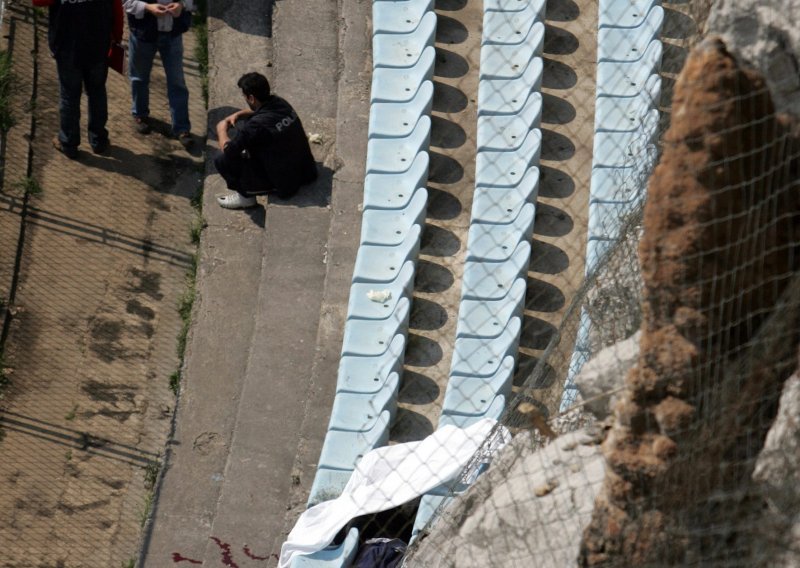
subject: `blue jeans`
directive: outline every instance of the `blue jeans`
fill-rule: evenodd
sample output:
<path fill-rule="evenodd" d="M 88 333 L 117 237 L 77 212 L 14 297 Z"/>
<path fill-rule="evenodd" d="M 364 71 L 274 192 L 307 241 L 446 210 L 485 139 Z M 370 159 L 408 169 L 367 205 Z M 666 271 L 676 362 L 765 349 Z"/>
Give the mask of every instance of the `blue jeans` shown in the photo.
<path fill-rule="evenodd" d="M 150 75 L 156 52 L 161 56 L 167 80 L 167 94 L 171 115 L 172 129 L 175 134 L 190 132 L 191 127 L 188 110 L 188 101 L 189 93 L 185 83 L 183 68 L 183 44 L 181 35 L 172 36 L 168 33 L 160 32 L 156 42 L 144 42 L 131 33 L 129 40 L 129 74 L 132 92 L 132 115 L 143 119 L 149 116 L 149 91 Z"/>
<path fill-rule="evenodd" d="M 60 127 L 58 138 L 63 146 L 75 148 L 80 144 L 80 103 L 82 91 L 85 86 L 88 102 L 88 139 L 93 148 L 108 141 L 108 132 L 106 126 L 108 116 L 107 107 L 106 81 L 108 69 L 106 61 L 102 60 L 97 63 L 80 67 L 75 65 L 72 54 L 61 54 L 56 59 L 60 90 Z"/>

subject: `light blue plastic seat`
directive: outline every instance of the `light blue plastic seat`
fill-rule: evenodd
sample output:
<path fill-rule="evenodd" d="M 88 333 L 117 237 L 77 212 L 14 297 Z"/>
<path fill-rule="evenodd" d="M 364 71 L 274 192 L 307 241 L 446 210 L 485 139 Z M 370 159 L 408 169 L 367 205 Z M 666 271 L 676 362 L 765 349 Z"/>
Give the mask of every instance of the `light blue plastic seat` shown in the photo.
<path fill-rule="evenodd" d="M 372 2 L 373 34 L 380 33 L 409 33 L 414 31 L 420 23 L 424 15 L 433 9 L 433 0 L 381 0 Z"/>
<path fill-rule="evenodd" d="M 408 136 L 395 138 L 373 138 L 368 141 L 366 163 L 366 173 L 399 173 L 409 170 L 417 154 L 423 151 L 427 152 L 429 146 L 431 119 L 427 116 L 422 116 L 416 124 L 413 130 Z"/>
<path fill-rule="evenodd" d="M 597 95 L 635 96 L 643 90 L 651 75 L 657 72 L 660 66 L 663 47 L 659 40 L 652 40 L 646 50 L 642 59 L 630 63 L 605 61 L 597 63 L 597 78 L 596 83 Z"/>
<path fill-rule="evenodd" d="M 419 225 L 413 225 L 409 230 L 403 242 L 399 245 L 390 247 L 386 246 L 368 245 L 360 245 L 356 258 L 352 282 L 377 283 L 394 281 L 406 261 L 416 259 L 419 249 L 419 242 L 421 229 Z"/>
<path fill-rule="evenodd" d="M 649 111 L 659 106 L 661 89 L 661 77 L 654 73 L 648 79 L 643 90 L 633 97 L 600 96 L 596 98 L 595 115 L 595 131 L 630 131 L 638 129 Z"/>
<path fill-rule="evenodd" d="M 438 508 L 444 502 L 452 499 L 444 496 L 427 494 L 422 496 L 412 530 L 412 542 L 419 532 L 423 530 L 428 523 L 433 517 Z"/>
<path fill-rule="evenodd" d="M 530 166 L 538 166 L 541 149 L 541 133 L 539 129 L 532 129 L 528 134 L 520 147 L 514 150 L 504 151 L 481 151 L 476 154 L 476 186 L 487 187 L 512 187 L 519 184 L 527 172 Z"/>
<path fill-rule="evenodd" d="M 633 28 L 640 26 L 652 8 L 660 4 L 660 0 L 612 0 L 598 3 L 598 28 L 610 27 Z"/>
<path fill-rule="evenodd" d="M 462 289 L 462 299 L 495 300 L 504 297 L 511 289 L 516 279 L 527 272 L 530 255 L 530 244 L 522 241 L 508 260 L 502 262 L 466 261 L 464 271 Z"/>
<path fill-rule="evenodd" d="M 541 115 L 541 94 L 532 92 L 528 100 L 518 113 L 503 115 L 479 115 L 477 122 L 477 151 L 490 151 L 495 150 L 499 151 L 512 150 L 519 148 L 527 136 L 530 130 L 539 127 Z"/>
<path fill-rule="evenodd" d="M 588 231 L 588 239 L 617 240 L 620 236 L 626 216 L 635 211 L 635 203 L 616 203 L 596 202 L 590 204 L 589 208 Z"/>
<path fill-rule="evenodd" d="M 433 45 L 437 20 L 435 12 L 427 12 L 422 18 L 418 26 L 412 32 L 404 34 L 388 33 L 373 33 L 373 68 L 385 67 L 405 68 L 414 66 L 420 58 L 425 48 Z"/>
<path fill-rule="evenodd" d="M 348 319 L 345 324 L 342 351 L 342 355 L 371 356 L 379 356 L 387 350 L 393 338 L 398 334 L 405 335 L 407 332 L 410 303 L 409 298 L 401 298 L 397 303 L 395 310 L 388 318 L 379 320 L 364 320 Z"/>
<path fill-rule="evenodd" d="M 593 166 L 598 167 L 631 167 L 648 155 L 648 146 L 653 144 L 658 130 L 659 110 L 653 109 L 648 112 L 639 128 L 633 131 L 603 131 L 595 133 L 593 152 Z"/>
<path fill-rule="evenodd" d="M 387 411 L 390 417 L 390 424 L 394 421 L 395 412 L 397 405 L 397 397 L 400 381 L 398 373 L 392 373 L 379 391 L 367 394 L 363 393 L 336 393 L 331 413 L 328 429 L 346 431 L 367 431 L 372 429 L 382 412 Z"/>
<path fill-rule="evenodd" d="M 414 98 L 406 102 L 372 103 L 370 110 L 368 132 L 369 138 L 397 138 L 409 136 L 422 116 L 430 114 L 433 94 L 433 86 L 431 81 L 425 81 L 418 90 Z"/>
<path fill-rule="evenodd" d="M 498 44 L 503 45 L 515 45 L 521 43 L 535 22 L 543 22 L 544 3 L 528 4 L 520 11 L 505 11 L 485 10 L 483 20 L 482 45 Z"/>
<path fill-rule="evenodd" d="M 585 309 L 582 309 L 576 332 L 576 334 L 574 350 L 589 353 L 592 351 L 591 346 L 590 339 L 591 319 L 588 313 Z"/>
<path fill-rule="evenodd" d="M 571 357 L 570 363 L 565 381 L 565 389 L 575 389 L 575 385 L 574 381 L 583 366 L 589 359 L 590 355 L 586 352 L 578 351 L 574 351 Z M 569 393 L 570 399 L 574 400 L 576 393 Z M 561 410 L 565 408 L 562 397 L 562 403 Z M 565 392 L 564 399 L 567 396 Z"/>
<path fill-rule="evenodd" d="M 508 294 L 498 300 L 461 300 L 458 314 L 456 334 L 456 338 L 465 337 L 490 338 L 499 336 L 504 330 L 508 321 L 513 317 L 521 315 L 526 291 L 526 282 L 524 278 L 518 278 L 511 287 Z"/>
<path fill-rule="evenodd" d="M 537 167 L 530 167 L 517 186 L 506 188 L 476 186 L 473 196 L 471 218 L 473 223 L 509 223 L 518 216 L 519 212 L 526 204 L 535 200 L 538 193 L 539 171 Z"/>
<path fill-rule="evenodd" d="M 313 554 L 295 557 L 291 564 L 291 568 L 346 568 L 355 558 L 358 548 L 359 541 L 357 528 L 353 527 L 349 531 L 344 541 L 339 546 L 331 546 L 324 549 Z"/>
<path fill-rule="evenodd" d="M 512 79 L 521 76 L 531 63 L 534 58 L 542 54 L 544 35 L 544 23 L 536 22 L 531 27 L 521 43 L 516 45 L 485 45 L 481 47 L 480 62 L 480 80 L 489 79 Z"/>
<path fill-rule="evenodd" d="M 563 413 L 569 410 L 577 400 L 579 392 L 575 385 L 569 385 L 565 383 L 564 389 L 561 400 L 560 405 L 559 412 Z"/>
<path fill-rule="evenodd" d="M 385 352 L 376 357 L 348 356 L 341 357 L 338 372 L 336 392 L 374 393 L 381 389 L 392 373 L 401 371 L 406 340 L 403 335 L 396 335 Z"/>
<path fill-rule="evenodd" d="M 637 177 L 637 168 L 597 167 L 592 169 L 591 180 L 590 202 L 610 202 L 627 203 L 638 199 L 644 191 L 644 178 Z"/>
<path fill-rule="evenodd" d="M 329 430 L 326 435 L 317 468 L 352 471 L 363 456 L 369 451 L 375 448 L 384 446 L 388 441 L 390 421 L 390 415 L 388 411 L 384 411 L 380 415 L 373 428 L 367 431 L 345 431 Z"/>
<path fill-rule="evenodd" d="M 606 254 L 616 243 L 616 241 L 600 239 L 587 240 L 587 248 L 585 268 L 585 273 L 588 275 L 598 268 L 603 260 Z"/>
<path fill-rule="evenodd" d="M 371 103 L 382 102 L 403 102 L 411 100 L 416 94 L 424 82 L 432 79 L 435 59 L 435 50 L 434 46 L 428 46 L 423 51 L 416 63 L 412 67 L 398 68 L 381 67 L 373 69 L 371 92 Z"/>
<path fill-rule="evenodd" d="M 543 16 L 538 19 L 543 19 L 546 1 L 547 0 L 485 0 L 483 5 L 485 11 L 497 11 L 512 12 L 525 10 L 529 5 L 534 7 L 535 10 Z"/>
<path fill-rule="evenodd" d="M 415 271 L 415 261 L 409 260 L 404 263 L 395 280 L 387 283 L 357 283 L 351 284 L 347 315 L 347 319 L 367 319 L 376 320 L 385 319 L 391 316 L 401 298 L 411 296 Z M 390 297 L 384 301 L 379 302 L 371 300 L 368 295 L 370 291 L 377 292 L 389 291 Z"/>
<path fill-rule="evenodd" d="M 534 57 L 521 76 L 509 79 L 480 79 L 478 87 L 478 116 L 498 114 L 518 114 L 528 102 L 531 96 L 538 93 L 541 89 L 541 85 L 543 69 L 543 63 L 541 57 Z"/>
<path fill-rule="evenodd" d="M 438 425 L 439 429 L 445 425 L 452 425 L 461 428 L 466 428 L 484 418 L 491 418 L 498 421 L 502 416 L 506 406 L 506 398 L 502 395 L 498 395 L 483 415 L 469 415 L 442 413 Z"/>
<path fill-rule="evenodd" d="M 364 185 L 364 210 L 375 209 L 398 209 L 406 207 L 418 190 L 425 187 L 427 183 L 429 164 L 429 156 L 427 152 L 419 152 L 414 159 L 409 169 L 404 172 L 393 174 L 389 173 L 371 174 L 366 175 Z"/>
<path fill-rule="evenodd" d="M 492 338 L 457 338 L 454 345 L 450 375 L 452 381 L 454 376 L 458 375 L 462 376 L 487 377 L 494 375 L 507 355 L 515 353 L 518 344 L 521 325 L 520 317 L 513 317 L 508 322 L 503 331 L 499 336 Z"/>
<path fill-rule="evenodd" d="M 620 203 L 639 202 L 646 196 L 646 186 L 657 159 L 657 149 L 655 144 L 650 144 L 638 152 L 637 158 L 631 165 L 623 167 L 619 166 L 593 166 L 591 177 L 590 202 L 615 202 Z"/>
<path fill-rule="evenodd" d="M 468 242 L 466 256 L 466 260 L 483 261 L 503 261 L 508 259 L 516 249 L 517 243 L 530 240 L 534 221 L 535 207 L 533 203 L 528 203 L 522 208 L 518 217 L 508 224 L 471 223 L 468 234 Z"/>
<path fill-rule="evenodd" d="M 511 392 L 514 362 L 513 357 L 509 356 L 504 359 L 503 365 L 494 375 L 485 378 L 475 377 L 452 377 L 448 383 L 442 408 L 442 414 L 465 415 L 484 415 L 498 395 L 508 396 Z"/>
<path fill-rule="evenodd" d="M 322 502 L 331 500 L 339 497 L 350 478 L 353 470 L 335 470 L 322 467 L 317 469 L 309 494 L 306 506 L 310 507 Z"/>
<path fill-rule="evenodd" d="M 603 27 L 598 30 L 597 40 L 598 50 L 598 61 L 615 61 L 632 62 L 640 60 L 643 56 L 647 47 L 652 40 L 658 38 L 664 18 L 664 10 L 656 5 L 647 15 L 642 24 L 634 28 Z"/>
<path fill-rule="evenodd" d="M 413 224 L 424 224 L 428 195 L 425 189 L 414 192 L 413 197 L 406 207 L 397 209 L 368 209 L 363 211 L 361 229 L 361 244 L 392 246 L 401 244 Z"/>

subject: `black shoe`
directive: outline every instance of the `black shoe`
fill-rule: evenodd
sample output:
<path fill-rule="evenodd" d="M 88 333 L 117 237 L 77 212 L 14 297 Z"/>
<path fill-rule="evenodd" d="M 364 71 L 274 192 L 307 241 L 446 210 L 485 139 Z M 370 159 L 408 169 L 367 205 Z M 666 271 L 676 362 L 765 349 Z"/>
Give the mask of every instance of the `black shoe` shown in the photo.
<path fill-rule="evenodd" d="M 65 146 L 58 138 L 54 138 L 52 143 L 54 148 L 58 151 L 62 153 L 68 158 L 72 160 L 76 160 L 78 158 L 79 154 L 77 147 L 69 146 Z"/>
<path fill-rule="evenodd" d="M 110 146 L 110 143 L 108 139 L 106 139 L 91 147 L 94 154 L 101 155 L 106 153 Z"/>
<path fill-rule="evenodd" d="M 147 134 L 151 132 L 151 128 L 148 117 L 134 117 L 134 121 L 137 132 L 141 134 Z"/>

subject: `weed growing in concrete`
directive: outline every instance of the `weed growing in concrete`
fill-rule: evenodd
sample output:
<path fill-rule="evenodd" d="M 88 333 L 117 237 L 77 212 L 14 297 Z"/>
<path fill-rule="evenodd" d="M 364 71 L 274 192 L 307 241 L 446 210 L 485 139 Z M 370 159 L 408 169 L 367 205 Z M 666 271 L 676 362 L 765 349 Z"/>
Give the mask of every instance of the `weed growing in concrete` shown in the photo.
<path fill-rule="evenodd" d="M 180 374 L 177 370 L 170 375 L 169 380 L 169 388 L 176 397 L 179 393 L 180 381 Z"/>
<path fill-rule="evenodd" d="M 206 0 L 198 0 L 196 3 L 196 9 L 193 18 L 193 28 L 196 36 L 197 42 L 194 55 L 198 63 L 201 79 L 203 97 L 206 108 L 208 107 L 208 38 L 207 15 L 207 5 Z"/>
<path fill-rule="evenodd" d="M 14 126 L 15 122 L 11 108 L 11 100 L 15 82 L 15 78 L 13 73 L 10 54 L 6 51 L 0 51 L 0 131 L 4 133 Z"/>
<path fill-rule="evenodd" d="M 0 348 L 0 400 L 4 399 L 4 392 L 11 382 L 8 376 L 5 364 L 4 353 L 2 348 Z"/>
<path fill-rule="evenodd" d="M 140 514 L 140 526 L 143 527 L 147 521 L 151 513 L 154 500 L 154 494 L 151 490 L 145 497 L 145 500 L 143 508 Z"/>
<path fill-rule="evenodd" d="M 121 562 L 120 566 L 122 567 L 120 568 L 135 568 L 135 564 L 136 562 L 134 558 L 131 558 L 126 561 Z"/>
<path fill-rule="evenodd" d="M 41 194 L 43 190 L 40 184 L 33 177 L 27 176 L 14 183 L 14 187 L 20 194 L 33 196 Z"/>
<path fill-rule="evenodd" d="M 76 416 L 76 413 L 78 406 L 76 403 L 72 408 L 65 416 L 65 420 L 70 421 L 74 420 Z"/>
<path fill-rule="evenodd" d="M 144 481 L 145 488 L 149 491 L 152 491 L 155 486 L 157 480 L 161 465 L 159 460 L 153 460 L 149 462 L 145 468 Z"/>

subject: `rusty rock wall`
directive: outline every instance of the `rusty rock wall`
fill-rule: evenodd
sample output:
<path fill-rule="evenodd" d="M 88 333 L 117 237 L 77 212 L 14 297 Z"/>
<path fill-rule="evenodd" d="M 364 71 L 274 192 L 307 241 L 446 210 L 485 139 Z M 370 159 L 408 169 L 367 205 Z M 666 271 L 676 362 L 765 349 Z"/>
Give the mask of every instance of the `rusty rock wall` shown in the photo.
<path fill-rule="evenodd" d="M 720 40 L 711 37 L 693 49 L 676 84 L 671 126 L 665 135 L 663 156 L 650 181 L 640 253 L 645 288 L 640 361 L 626 378 L 627 390 L 615 410 L 615 420 L 602 447 L 609 467 L 591 522 L 584 534 L 580 560 L 582 566 L 640 566 L 698 562 L 710 566 L 720 559 L 746 556 L 751 499 L 741 493 L 775 414 L 782 384 L 794 368 L 793 352 L 798 342 L 796 321 L 784 329 L 778 342 L 769 342 L 767 321 L 798 265 L 800 234 L 800 185 L 798 181 L 800 142 L 797 125 L 776 114 L 764 79 L 754 71 L 741 69 Z M 746 349 L 753 339 L 760 342 L 755 350 Z M 788 310 L 784 317 L 797 317 Z"/>

